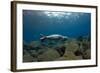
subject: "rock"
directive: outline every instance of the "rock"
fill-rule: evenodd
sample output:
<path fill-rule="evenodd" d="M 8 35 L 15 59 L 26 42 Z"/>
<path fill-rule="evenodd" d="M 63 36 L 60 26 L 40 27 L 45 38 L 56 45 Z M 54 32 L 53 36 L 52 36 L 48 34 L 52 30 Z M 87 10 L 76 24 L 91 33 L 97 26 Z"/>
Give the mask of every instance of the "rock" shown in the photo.
<path fill-rule="evenodd" d="M 37 51 L 38 55 L 40 55 L 47 51 L 49 49 L 46 47 L 42 48 L 44 49 L 40 49 Z"/>
<path fill-rule="evenodd" d="M 36 62 L 37 60 L 37 58 L 33 57 L 28 54 L 24 55 L 23 56 L 23 62 Z"/>
<path fill-rule="evenodd" d="M 65 43 L 66 49 L 66 51 L 69 51 L 74 52 L 79 49 L 79 47 L 76 41 L 72 41 L 69 43 Z"/>
<path fill-rule="evenodd" d="M 33 41 L 28 45 L 32 48 L 35 48 L 41 46 L 41 45 L 40 41 Z"/>
<path fill-rule="evenodd" d="M 82 42 L 83 50 L 85 51 L 90 48 L 91 48 L 91 42 L 85 41 Z"/>
<path fill-rule="evenodd" d="M 29 50 L 31 51 L 27 50 L 24 49 L 23 54 L 23 62 L 34 62 L 35 61 L 36 63 L 37 59 L 37 54 L 35 50 Z"/>
<path fill-rule="evenodd" d="M 55 60 L 60 57 L 60 55 L 56 50 L 52 49 L 48 49 L 47 51 L 42 54 L 38 56 L 38 61 L 51 61 Z"/>
<path fill-rule="evenodd" d="M 83 52 L 80 50 L 78 50 L 73 53 L 77 56 L 82 56 Z"/>
<path fill-rule="evenodd" d="M 35 50 L 30 50 L 30 55 L 33 57 L 37 57 L 38 56 L 38 52 Z"/>
<path fill-rule="evenodd" d="M 77 60 L 86 59 L 90 59 L 91 57 L 91 48 L 90 50 L 91 46 L 91 42 L 86 38 L 80 37 L 77 39 L 73 38 L 69 38 L 69 39 L 64 41 L 60 40 L 47 40 L 43 42 L 39 41 L 33 41 L 29 44 L 28 45 L 25 41 L 23 44 L 23 51 L 24 49 L 23 56 L 23 61 L 25 62 L 29 62 L 44 61 L 49 61 L 64 60 Z"/>
<path fill-rule="evenodd" d="M 59 46 L 61 47 L 57 47 L 55 48 L 60 55 L 61 56 L 63 56 L 65 52 L 66 47 L 64 46 Z"/>
<path fill-rule="evenodd" d="M 82 56 L 75 56 L 73 52 L 69 52 L 68 50 L 68 52 L 64 54 L 65 55 L 57 59 L 58 60 L 78 60 L 82 59 Z"/>
<path fill-rule="evenodd" d="M 82 55 L 83 59 L 91 59 L 91 50 L 89 49 L 87 50 L 84 52 L 83 53 L 83 57 Z"/>
<path fill-rule="evenodd" d="M 72 58 L 68 57 L 61 57 L 56 60 L 61 61 L 63 61 L 68 60 L 66 61 L 71 60 L 81 60 L 82 58 L 82 56 L 77 56 Z"/>

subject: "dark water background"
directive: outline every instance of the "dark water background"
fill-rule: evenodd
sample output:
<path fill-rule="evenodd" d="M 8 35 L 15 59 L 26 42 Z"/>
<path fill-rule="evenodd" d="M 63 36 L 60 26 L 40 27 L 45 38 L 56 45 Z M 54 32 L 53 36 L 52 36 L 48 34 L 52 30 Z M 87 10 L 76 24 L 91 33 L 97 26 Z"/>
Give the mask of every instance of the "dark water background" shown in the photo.
<path fill-rule="evenodd" d="M 85 36 L 90 35 L 91 31 L 91 14 L 89 13 L 72 12 L 65 12 L 57 11 L 59 12 L 53 11 L 45 11 L 29 10 L 23 10 L 23 40 L 29 43 L 29 42 L 39 40 L 40 36 L 41 38 L 40 34 L 48 35 L 57 34 L 58 34 L 74 38 L 81 36 Z"/>

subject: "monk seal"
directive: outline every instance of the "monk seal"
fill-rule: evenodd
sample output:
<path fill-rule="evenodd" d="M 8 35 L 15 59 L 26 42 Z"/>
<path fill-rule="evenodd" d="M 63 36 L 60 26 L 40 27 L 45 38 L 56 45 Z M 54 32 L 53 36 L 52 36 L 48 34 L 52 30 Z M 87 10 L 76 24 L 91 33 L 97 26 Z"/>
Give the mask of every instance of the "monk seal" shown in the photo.
<path fill-rule="evenodd" d="M 42 41 L 47 40 L 67 40 L 68 38 L 69 37 L 57 34 L 54 34 L 46 36 L 42 34 L 39 35 L 43 36 L 39 39 Z"/>

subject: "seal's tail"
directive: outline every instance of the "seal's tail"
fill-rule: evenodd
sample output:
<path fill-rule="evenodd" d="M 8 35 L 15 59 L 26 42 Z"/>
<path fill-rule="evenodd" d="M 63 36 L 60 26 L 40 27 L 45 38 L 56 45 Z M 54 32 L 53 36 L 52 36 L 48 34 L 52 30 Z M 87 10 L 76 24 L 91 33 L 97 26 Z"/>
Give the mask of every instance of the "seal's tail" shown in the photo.
<path fill-rule="evenodd" d="M 46 38 L 47 37 L 42 34 L 40 34 L 41 38 L 40 39 L 42 42 L 46 39 Z"/>
<path fill-rule="evenodd" d="M 40 34 L 41 37 L 46 37 L 42 34 Z"/>

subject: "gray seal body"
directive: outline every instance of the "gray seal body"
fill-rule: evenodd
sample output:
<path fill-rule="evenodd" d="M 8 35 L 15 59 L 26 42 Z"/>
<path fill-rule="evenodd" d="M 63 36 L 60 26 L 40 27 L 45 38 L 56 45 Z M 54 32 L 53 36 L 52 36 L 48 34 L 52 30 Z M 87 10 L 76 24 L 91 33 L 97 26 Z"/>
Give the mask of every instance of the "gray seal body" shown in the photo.
<path fill-rule="evenodd" d="M 69 38 L 67 36 L 63 36 L 63 35 L 56 34 L 45 36 L 41 34 L 42 37 L 40 39 L 41 41 L 46 40 L 67 40 Z"/>

